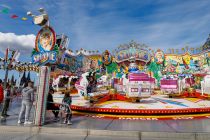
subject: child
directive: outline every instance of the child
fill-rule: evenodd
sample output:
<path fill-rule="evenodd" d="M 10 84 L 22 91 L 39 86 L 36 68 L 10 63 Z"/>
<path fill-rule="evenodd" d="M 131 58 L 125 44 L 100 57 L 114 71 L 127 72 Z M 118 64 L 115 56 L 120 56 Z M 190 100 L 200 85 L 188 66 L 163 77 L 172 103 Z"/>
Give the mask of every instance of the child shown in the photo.
<path fill-rule="evenodd" d="M 66 116 L 64 121 L 65 125 L 67 123 L 69 125 L 73 124 L 72 123 L 71 121 L 72 113 L 70 109 L 70 106 L 72 101 L 71 97 L 68 92 L 65 92 L 64 99 L 63 97 L 62 103 L 66 105 L 61 106 L 63 107 L 62 108 L 66 114 Z"/>

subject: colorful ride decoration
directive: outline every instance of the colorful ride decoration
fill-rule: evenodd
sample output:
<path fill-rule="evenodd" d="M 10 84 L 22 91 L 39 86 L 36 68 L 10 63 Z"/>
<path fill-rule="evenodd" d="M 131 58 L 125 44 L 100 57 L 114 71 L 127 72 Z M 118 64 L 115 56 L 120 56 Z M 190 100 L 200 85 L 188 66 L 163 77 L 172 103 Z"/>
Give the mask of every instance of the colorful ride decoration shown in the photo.
<path fill-rule="evenodd" d="M 67 71 L 69 71 L 78 75 L 79 76 L 86 72 L 91 71 L 98 69 L 98 60 L 102 59 L 101 58 L 101 54 L 100 56 L 97 51 L 95 52 L 89 51 L 82 49 L 78 50 L 77 49 L 76 53 L 72 53 L 74 52 L 70 50 L 65 50 L 61 57 L 61 58 L 58 64 L 58 68 L 63 69 Z"/>
<path fill-rule="evenodd" d="M 154 89 L 155 79 L 150 77 L 148 74 L 142 73 L 129 73 L 128 76 L 129 82 L 127 83 L 127 87 L 126 96 L 128 97 L 132 97 L 141 98 L 150 97 Z"/>
<path fill-rule="evenodd" d="M 61 92 L 69 92 L 73 94 L 77 93 L 77 91 L 75 87 L 75 84 L 78 79 L 78 78 L 74 73 L 64 70 L 57 68 L 54 70 L 52 70 L 52 72 L 50 74 L 51 79 L 52 83 L 52 88 L 53 86 L 54 90 L 60 93 Z M 52 67 L 51 69 L 53 69 Z"/>
<path fill-rule="evenodd" d="M 172 77 L 168 77 L 166 78 L 167 77 L 163 78 L 160 80 L 160 87 L 161 91 L 165 94 L 178 93 L 180 93 L 181 89 L 180 90 L 181 86 L 181 82 L 178 78 Z M 184 84 L 183 82 L 182 84 Z"/>
<path fill-rule="evenodd" d="M 202 82 L 201 80 L 201 91 L 202 95 L 206 94 L 210 95 L 210 72 L 208 72 L 206 76 L 205 75 Z"/>
<path fill-rule="evenodd" d="M 124 92 L 128 98 L 131 94 L 131 87 L 138 87 L 138 93 L 140 95 L 141 88 L 144 86 L 148 87 L 149 83 L 151 85 L 149 91 L 148 98 L 154 90 L 159 90 L 166 94 L 182 94 L 183 89 L 185 91 L 190 87 L 201 89 L 201 80 L 203 79 L 192 75 L 196 72 L 202 73 L 205 69 L 209 67 L 208 61 L 210 55 L 207 49 L 203 52 L 196 53 L 192 53 L 192 51 L 186 51 L 182 54 L 183 53 L 174 53 L 172 50 L 171 53 L 164 53 L 164 51 L 160 49 L 154 51 L 150 48 L 144 44 L 138 44 L 132 40 L 129 44 L 121 45 L 111 53 L 106 49 L 102 54 L 89 54 L 89 52 L 82 49 L 75 54 L 71 51 L 67 51 L 66 55 L 70 56 L 71 59 L 75 59 L 75 62 L 82 65 L 77 67 L 76 73 L 81 72 L 82 78 L 80 78 L 80 82 L 77 82 L 77 87 L 79 87 L 82 92 L 80 95 L 86 96 L 93 91 L 89 92 L 88 93 L 87 88 L 89 81 L 87 77 L 87 72 L 96 71 L 94 76 L 95 80 L 94 88 L 97 89 L 93 92 L 97 92 L 99 88 L 110 89 L 108 88 L 112 87 L 118 92 Z M 136 77 L 142 77 L 137 79 L 137 81 L 130 81 L 129 77 Z M 90 67 L 93 61 L 90 57 L 95 58 L 94 63 L 95 63 L 94 67 Z M 135 97 L 140 97 L 137 93 L 137 88 L 135 88 Z M 100 77 L 106 77 L 104 82 Z M 143 80 L 148 79 L 145 81 Z"/>
<path fill-rule="evenodd" d="M 153 56 L 151 60 L 151 61 L 148 66 L 147 68 L 152 77 L 153 77 L 157 80 L 156 81 L 157 86 L 160 86 L 160 80 L 162 76 L 161 69 L 161 64 L 159 64 L 155 62 Z"/>
<path fill-rule="evenodd" d="M 101 62 L 99 59 L 98 61 L 100 73 L 103 75 L 106 74 L 110 74 L 117 73 L 117 68 L 118 70 L 117 65 L 116 61 L 115 63 L 115 58 L 112 56 L 108 50 L 105 50 L 105 52 L 103 52 L 101 58 Z"/>
<path fill-rule="evenodd" d="M 191 54 L 188 52 L 184 54 L 165 54 L 165 65 L 166 69 L 164 71 L 168 73 L 174 73 L 178 74 L 183 73 L 193 73 L 199 71 L 201 71 L 208 67 L 209 67 L 207 60 L 209 59 L 208 54 L 210 53 L 206 52 L 197 54 Z"/>
<path fill-rule="evenodd" d="M 74 95 L 73 100 L 72 109 L 79 111 L 88 111 L 102 113 L 139 114 L 150 114 L 155 115 L 160 114 L 197 113 L 208 112 L 210 108 L 209 101 L 205 100 L 210 98 L 209 93 L 209 78 L 206 73 L 209 71 L 209 59 L 210 53 L 208 49 L 204 51 L 194 52 L 190 49 L 185 49 L 185 51 L 172 51 L 169 53 L 160 49 L 154 50 L 143 44 L 138 44 L 133 41 L 130 43 L 122 45 L 113 51 L 107 50 L 101 53 L 94 51 L 90 51 L 83 49 L 78 50 L 75 52 L 65 49 L 57 62 L 56 68 L 60 68 L 71 73 L 67 76 L 64 72 L 57 76 L 55 88 L 61 83 L 64 83 L 64 88 L 71 86 L 69 78 L 73 75 L 79 77 L 75 84 L 75 87 L 79 96 Z M 140 104 L 136 103 L 134 104 L 130 102 L 141 102 Z"/>
<path fill-rule="evenodd" d="M 164 52 L 162 50 L 158 49 L 155 54 L 155 62 L 158 64 L 163 64 L 164 63 L 165 55 L 164 57 Z"/>
<path fill-rule="evenodd" d="M 118 66 L 118 68 L 122 70 L 124 74 L 125 73 L 128 73 L 128 68 L 130 64 L 131 60 L 134 60 L 137 65 L 139 70 L 142 71 L 144 71 L 146 67 L 146 65 L 150 62 L 151 58 L 151 54 L 150 54 L 148 46 L 147 46 L 144 44 L 139 44 L 133 41 L 129 42 L 131 43 L 121 45 L 116 49 L 113 52 L 113 57 Z"/>
<path fill-rule="evenodd" d="M 95 94 L 100 94 L 100 92 L 98 93 L 99 90 L 97 90 L 97 85 L 96 72 L 87 72 L 83 74 L 82 75 L 79 80 L 75 83 L 75 86 L 78 91 L 78 93 L 80 96 L 81 97 L 86 99 L 91 96 L 95 96 Z"/>
<path fill-rule="evenodd" d="M 32 63 L 40 65 L 53 64 L 57 61 L 58 47 L 59 46 L 55 44 L 56 42 L 56 35 L 54 31 L 51 27 L 47 26 L 45 26 L 39 31 L 36 37 L 35 44 L 35 48 L 32 52 Z"/>

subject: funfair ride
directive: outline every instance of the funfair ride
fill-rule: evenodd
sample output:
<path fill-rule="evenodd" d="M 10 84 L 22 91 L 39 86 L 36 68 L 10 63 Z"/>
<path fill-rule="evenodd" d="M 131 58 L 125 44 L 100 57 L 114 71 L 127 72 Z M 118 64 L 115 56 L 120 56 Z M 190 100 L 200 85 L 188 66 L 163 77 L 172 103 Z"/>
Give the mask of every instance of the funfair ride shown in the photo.
<path fill-rule="evenodd" d="M 159 49 L 155 51 L 144 44 L 138 44 L 133 41 L 128 44 L 121 45 L 111 53 L 107 50 L 101 54 L 98 52 L 81 49 L 75 53 L 72 51 L 66 51 L 63 61 L 63 65 L 69 65 L 75 63 L 74 68 L 74 73 L 78 74 L 79 79 L 75 82 L 75 87 L 79 94 L 73 97 L 72 109 L 76 111 L 94 112 L 101 113 L 128 114 L 132 114 L 141 115 L 145 114 L 149 115 L 160 114 L 172 114 L 176 117 L 176 114 L 197 113 L 206 112 L 210 111 L 210 105 L 208 89 L 209 75 L 208 77 L 209 67 L 209 58 L 210 54 L 209 49 L 201 50 L 200 49 L 196 52 L 191 49 L 181 49 L 184 51 L 174 51 L 170 50 L 166 53 Z"/>

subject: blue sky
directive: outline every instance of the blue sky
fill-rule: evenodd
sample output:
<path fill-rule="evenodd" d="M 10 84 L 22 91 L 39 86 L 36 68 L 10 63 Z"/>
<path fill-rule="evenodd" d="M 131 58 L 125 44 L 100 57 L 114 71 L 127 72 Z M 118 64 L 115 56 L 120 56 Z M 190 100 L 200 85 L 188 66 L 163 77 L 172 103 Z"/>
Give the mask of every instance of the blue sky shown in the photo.
<path fill-rule="evenodd" d="M 63 33 L 70 37 L 70 43 L 69 47 L 73 50 L 84 48 L 88 50 L 98 50 L 102 51 L 106 49 L 112 50 L 121 44 L 127 43 L 132 40 L 149 45 L 152 48 L 160 48 L 164 49 L 169 48 L 180 48 L 185 46 L 196 47 L 201 46 L 207 38 L 209 33 L 210 17 L 210 1 L 206 0 L 127 0 L 2 0 L 0 3 L 0 10 L 7 6 L 10 8 L 9 14 L 4 14 L 0 13 L 0 56 L 2 57 L 6 47 L 21 49 L 22 54 L 20 60 L 25 61 L 30 61 L 30 52 L 34 45 L 33 40 L 40 27 L 32 24 L 30 16 L 26 22 L 19 19 L 11 19 L 9 15 L 15 14 L 21 17 L 27 17 L 26 12 L 30 10 L 35 14 L 38 14 L 37 9 L 41 7 L 45 8 L 49 15 L 51 25 L 59 35 Z M 7 39 L 8 35 L 11 39 Z"/>

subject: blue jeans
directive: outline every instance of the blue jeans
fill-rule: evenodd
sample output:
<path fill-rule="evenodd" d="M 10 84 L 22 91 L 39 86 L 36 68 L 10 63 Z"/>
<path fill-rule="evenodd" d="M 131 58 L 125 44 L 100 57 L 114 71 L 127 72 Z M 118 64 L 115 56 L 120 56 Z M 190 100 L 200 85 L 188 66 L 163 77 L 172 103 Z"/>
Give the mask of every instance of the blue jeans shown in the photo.
<path fill-rule="evenodd" d="M 32 106 L 32 102 L 28 101 L 24 101 L 23 99 L 20 112 L 18 120 L 21 120 L 19 121 L 23 120 L 24 115 L 23 117 L 24 113 L 25 113 L 25 121 L 29 121 L 30 109 L 31 111 Z"/>

